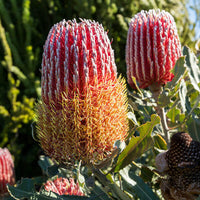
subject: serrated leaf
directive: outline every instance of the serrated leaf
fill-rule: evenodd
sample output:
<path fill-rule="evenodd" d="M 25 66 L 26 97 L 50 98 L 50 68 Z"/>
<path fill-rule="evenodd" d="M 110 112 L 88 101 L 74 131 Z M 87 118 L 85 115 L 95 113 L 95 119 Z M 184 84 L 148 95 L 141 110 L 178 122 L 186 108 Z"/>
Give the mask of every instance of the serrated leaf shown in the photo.
<path fill-rule="evenodd" d="M 176 62 L 175 66 L 171 71 L 174 75 L 174 79 L 173 77 L 172 81 L 168 82 L 167 83 L 164 87 L 164 88 L 163 92 L 159 95 L 159 105 L 162 107 L 164 107 L 170 104 L 171 100 L 171 98 L 175 95 L 178 90 L 180 86 L 181 81 L 184 76 L 186 70 L 185 61 L 185 57 L 180 57 Z"/>
<path fill-rule="evenodd" d="M 157 115 L 153 114 L 151 117 L 151 121 L 144 124 L 137 128 L 136 131 L 139 132 L 140 136 L 132 137 L 129 143 L 119 156 L 118 159 L 117 163 L 114 170 L 116 172 L 131 163 L 131 162 L 139 157 L 152 146 L 153 141 L 152 140 L 151 134 L 154 127 L 156 125 L 160 123 L 160 117 Z"/>
<path fill-rule="evenodd" d="M 35 192 L 34 184 L 32 180 L 27 178 L 23 178 L 25 179 L 22 179 L 21 184 L 20 184 L 16 187 L 8 185 L 7 186 L 8 190 L 12 197 L 16 199 L 17 197 L 18 199 L 25 198 L 30 198 L 33 194 L 33 192 Z"/>
<path fill-rule="evenodd" d="M 130 168 L 128 165 L 127 167 L 123 169 L 119 172 L 122 178 L 122 183 L 124 190 L 128 192 L 134 196 L 137 195 L 140 199 L 151 200 L 159 200 L 159 199 L 155 193 L 152 190 L 141 178 L 137 176 L 133 173 L 130 173 Z"/>
<path fill-rule="evenodd" d="M 198 65 L 197 64 L 197 59 L 194 53 L 192 52 L 191 51 L 188 47 L 184 46 L 183 49 L 183 55 L 186 55 L 186 59 L 185 57 L 186 62 L 186 66 L 189 73 L 188 72 L 190 80 L 190 81 L 194 88 L 196 90 L 200 92 L 200 89 L 198 85 L 200 82 L 200 70 Z"/>
<path fill-rule="evenodd" d="M 171 89 L 175 88 L 180 81 L 183 77 L 184 74 L 186 70 L 185 61 L 185 57 L 183 56 L 179 58 L 176 62 L 175 66 L 171 71 L 174 75 L 174 79 L 173 77 L 172 81 L 168 82 L 165 87 Z"/>
<path fill-rule="evenodd" d="M 167 150 L 167 143 L 166 142 L 161 135 L 157 134 L 153 136 L 154 144 L 155 147 L 162 150 Z"/>

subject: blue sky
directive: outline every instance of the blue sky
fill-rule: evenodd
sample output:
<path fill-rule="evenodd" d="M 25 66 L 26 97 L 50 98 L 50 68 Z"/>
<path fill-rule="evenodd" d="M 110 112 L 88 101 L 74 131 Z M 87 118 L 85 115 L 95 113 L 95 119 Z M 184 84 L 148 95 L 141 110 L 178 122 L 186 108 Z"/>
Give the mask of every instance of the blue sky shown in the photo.
<path fill-rule="evenodd" d="M 200 0 L 189 0 L 189 2 L 187 6 L 188 8 L 189 14 L 191 21 L 193 21 L 194 22 L 196 18 L 195 13 L 196 12 L 192 11 L 194 10 L 188 7 L 193 6 L 195 1 L 196 1 L 196 4 L 197 2 L 199 6 L 200 4 Z M 199 39 L 200 37 L 200 21 L 198 21 L 195 28 L 196 36 L 196 38 L 194 39 Z"/>

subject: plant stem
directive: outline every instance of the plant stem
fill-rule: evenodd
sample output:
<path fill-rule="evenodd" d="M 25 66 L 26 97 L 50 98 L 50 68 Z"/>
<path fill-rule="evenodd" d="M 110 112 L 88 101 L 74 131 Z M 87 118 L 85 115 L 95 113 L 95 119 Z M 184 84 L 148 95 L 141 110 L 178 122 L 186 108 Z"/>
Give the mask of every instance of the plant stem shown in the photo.
<path fill-rule="evenodd" d="M 165 137 L 165 139 L 168 146 L 169 144 L 169 130 L 166 119 L 166 114 L 164 110 L 164 108 L 162 108 L 158 106 L 159 107 L 157 107 L 160 114 L 159 115 L 161 119 L 161 122 L 163 130 Z"/>
<path fill-rule="evenodd" d="M 149 87 L 150 91 L 152 92 L 152 96 L 155 100 L 157 104 L 156 111 L 160 118 L 161 118 L 161 122 L 162 128 L 164 134 L 165 140 L 168 146 L 169 146 L 169 128 L 167 124 L 166 114 L 164 108 L 160 107 L 159 104 L 158 100 L 159 98 L 160 93 L 161 95 L 162 90 L 162 86 L 158 84 L 155 83 L 150 86 Z"/>

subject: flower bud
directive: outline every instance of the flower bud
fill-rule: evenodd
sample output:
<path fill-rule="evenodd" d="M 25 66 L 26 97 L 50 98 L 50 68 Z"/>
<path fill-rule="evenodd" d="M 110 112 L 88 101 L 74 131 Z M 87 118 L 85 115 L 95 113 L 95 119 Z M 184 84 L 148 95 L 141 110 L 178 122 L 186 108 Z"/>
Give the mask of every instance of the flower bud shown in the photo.
<path fill-rule="evenodd" d="M 79 186 L 78 181 L 76 184 L 72 178 L 69 180 L 66 178 L 59 177 L 61 178 L 57 178 L 52 181 L 47 181 L 44 186 L 45 190 L 47 191 L 51 191 L 56 193 L 60 195 L 72 195 L 81 196 L 85 196 L 83 192 L 81 190 Z"/>
<path fill-rule="evenodd" d="M 134 87 L 134 83 L 131 77 L 135 77 L 139 84 L 139 88 L 145 88 L 153 84 L 162 85 L 169 81 L 171 81 L 174 76 L 170 71 L 175 65 L 176 61 L 181 55 L 181 47 L 175 23 L 173 18 L 167 11 L 153 10 L 147 11 L 142 11 L 134 16 L 131 20 L 127 37 L 126 50 L 127 77 L 128 82 L 132 88 Z"/>
<path fill-rule="evenodd" d="M 7 148 L 2 149 L 1 147 L 0 149 L 0 195 L 7 193 L 7 189 L 6 186 L 7 184 L 14 185 L 15 181 L 14 165 L 12 157 L 10 153 Z"/>

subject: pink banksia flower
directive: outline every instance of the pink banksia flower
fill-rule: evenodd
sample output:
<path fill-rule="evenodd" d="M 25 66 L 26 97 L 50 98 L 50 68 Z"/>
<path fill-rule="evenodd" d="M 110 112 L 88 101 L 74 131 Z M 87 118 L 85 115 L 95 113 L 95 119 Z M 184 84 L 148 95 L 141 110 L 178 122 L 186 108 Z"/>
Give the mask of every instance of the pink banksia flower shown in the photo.
<path fill-rule="evenodd" d="M 81 190 L 78 183 L 79 182 L 75 183 L 74 179 L 70 178 L 70 179 L 59 177 L 61 178 L 57 178 L 52 181 L 50 180 L 45 183 L 44 188 L 47 191 L 51 191 L 56 193 L 60 195 L 72 195 L 81 196 L 85 196 L 83 192 Z"/>
<path fill-rule="evenodd" d="M 3 195 L 8 192 L 6 186 L 7 184 L 14 185 L 15 181 L 14 164 L 12 157 L 10 153 L 7 148 L 0 148 L 0 196 Z"/>
<path fill-rule="evenodd" d="M 51 28 L 44 47 L 42 66 L 42 100 L 37 107 L 37 131 L 40 144 L 46 154 L 62 163 L 68 162 L 72 163 L 76 160 L 82 160 L 85 162 L 94 162 L 102 160 L 113 152 L 113 146 L 116 140 L 124 140 L 127 134 L 128 127 L 126 118 L 127 112 L 127 102 L 125 82 L 122 78 L 117 78 L 117 74 L 113 51 L 107 33 L 99 23 L 88 20 L 81 20 L 80 24 L 75 21 L 67 21 L 63 20 Z"/>
<path fill-rule="evenodd" d="M 175 23 L 173 17 L 169 13 L 165 11 L 155 10 L 151 10 L 147 11 L 142 11 L 134 16 L 131 20 L 127 37 L 126 50 L 127 77 L 130 86 L 135 87 L 133 82 L 132 77 L 135 77 L 138 83 L 140 88 L 145 88 L 153 84 L 162 85 L 169 81 L 173 79 L 174 75 L 170 71 L 175 65 L 176 61 L 181 55 L 181 47 Z"/>

